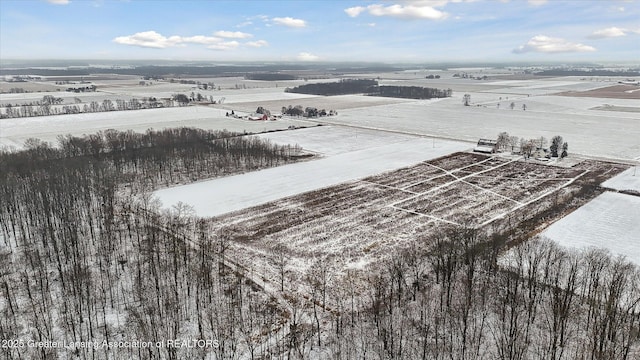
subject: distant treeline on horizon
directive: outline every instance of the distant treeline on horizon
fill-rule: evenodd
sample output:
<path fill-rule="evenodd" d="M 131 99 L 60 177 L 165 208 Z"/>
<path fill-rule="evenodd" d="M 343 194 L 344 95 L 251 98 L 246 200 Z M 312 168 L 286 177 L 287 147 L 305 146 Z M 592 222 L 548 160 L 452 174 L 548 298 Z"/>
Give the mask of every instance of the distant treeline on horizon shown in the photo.
<path fill-rule="evenodd" d="M 199 63 L 154 65 L 119 65 L 115 63 L 111 65 L 96 65 L 55 62 L 48 66 L 44 63 L 30 62 L 21 63 L 17 62 L 5 62 L 0 67 L 0 76 L 69 76 L 112 75 L 135 75 L 152 78 L 210 76 L 220 77 L 235 76 L 244 77 L 251 80 L 291 80 L 307 77 L 310 70 L 334 75 L 383 72 L 393 72 L 419 68 L 427 68 L 433 70 L 447 70 L 463 64 L 412 64 L 396 65 L 372 63 L 304 63 L 279 63 L 261 64 L 257 63 L 223 64 Z M 600 66 L 584 64 L 573 67 L 559 67 L 532 71 L 534 75 L 545 76 L 640 76 L 640 68 L 621 68 L 617 70 L 605 69 Z M 490 68 L 510 68 L 505 64 L 484 64 Z M 529 66 L 539 69 L 544 69 L 544 65 L 528 65 L 520 64 L 519 66 Z"/>
<path fill-rule="evenodd" d="M 603 70 L 596 69 L 584 70 L 560 69 L 550 69 L 534 73 L 534 75 L 543 76 L 640 76 L 640 69 L 631 69 L 623 71 Z"/>
<path fill-rule="evenodd" d="M 452 89 L 442 89 L 414 86 L 390 86 L 386 85 L 382 86 L 378 85 L 378 81 L 371 79 L 344 79 L 338 82 L 316 83 L 305 84 L 291 88 L 285 88 L 286 93 L 287 92 L 327 96 L 336 95 L 359 94 L 365 94 L 371 96 L 394 97 L 398 98 L 425 99 L 450 97 L 452 94 Z"/>
<path fill-rule="evenodd" d="M 210 66 L 178 65 L 165 66 L 105 67 L 77 68 L 45 68 L 33 67 L 21 68 L 17 67 L 0 69 L 0 76 L 38 75 L 43 76 L 87 76 L 95 74 L 137 75 L 157 78 L 183 76 L 245 76 L 249 73 L 262 74 L 275 74 L 279 71 L 285 70 L 290 72 L 301 71 L 307 71 L 311 69 L 326 71 L 337 74 L 345 73 L 386 72 L 398 71 L 402 69 L 393 66 L 383 65 L 357 66 L 349 66 L 326 68 L 326 66 L 317 66 L 290 64 L 275 64 L 271 65 L 220 65 Z"/>

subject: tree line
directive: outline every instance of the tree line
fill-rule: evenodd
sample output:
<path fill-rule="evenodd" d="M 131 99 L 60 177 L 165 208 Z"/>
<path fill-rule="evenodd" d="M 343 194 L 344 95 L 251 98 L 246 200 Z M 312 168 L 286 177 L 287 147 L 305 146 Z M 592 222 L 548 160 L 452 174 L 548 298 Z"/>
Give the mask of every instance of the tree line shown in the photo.
<path fill-rule="evenodd" d="M 537 138 L 528 139 L 515 136 L 511 136 L 506 132 L 502 132 L 498 134 L 496 145 L 496 151 L 510 151 L 514 153 L 519 153 L 525 156 L 527 159 L 533 156 L 537 151 L 541 151 L 549 158 L 557 158 L 562 159 L 568 156 L 569 144 L 559 135 L 552 137 L 550 145 L 548 141 L 544 136 Z"/>
<path fill-rule="evenodd" d="M 338 114 L 337 111 L 332 109 L 328 111 L 325 109 L 318 109 L 314 107 L 306 107 L 304 108 L 300 105 L 293 106 L 289 105 L 288 107 L 282 107 L 281 112 L 283 115 L 308 117 L 311 118 L 329 116 L 334 116 Z"/>
<path fill-rule="evenodd" d="M 545 70 L 534 72 L 534 75 L 539 76 L 624 76 L 629 77 L 640 76 L 640 69 L 615 70 L 599 69 L 582 70 L 576 69 L 557 68 L 553 69 Z"/>
<path fill-rule="evenodd" d="M 247 73 L 245 76 L 246 81 L 247 80 L 273 81 L 279 81 L 296 80 L 299 78 L 295 75 L 282 73 Z"/>
<path fill-rule="evenodd" d="M 159 100 L 154 97 L 143 98 L 141 99 L 133 98 L 129 100 L 116 99 L 115 101 L 107 99 L 100 102 L 94 100 L 88 103 L 82 104 L 80 99 L 76 97 L 75 104 L 68 104 L 62 105 L 64 99 L 54 97 L 50 95 L 45 95 L 42 100 L 32 103 L 17 105 L 8 104 L 4 106 L 4 111 L 0 111 L 0 118 L 13 118 L 43 116 L 72 114 L 101 112 L 135 110 L 168 107 L 172 107 L 177 105 L 183 105 L 180 101 L 168 99 L 164 100 Z M 48 96 L 54 100 L 47 100 Z"/>
<path fill-rule="evenodd" d="M 359 94 L 364 94 L 372 96 L 393 97 L 400 98 L 425 99 L 449 97 L 453 94 L 451 89 L 441 89 L 413 86 L 379 86 L 377 80 L 365 79 L 343 79 L 338 82 L 305 84 L 292 88 L 285 88 L 286 92 L 331 96 L 332 95 Z"/>
<path fill-rule="evenodd" d="M 426 99 L 452 97 L 452 89 L 442 89 L 414 86 L 377 86 L 372 88 L 368 95 L 377 96 L 416 99 Z"/>
<path fill-rule="evenodd" d="M 286 88 L 285 92 L 301 93 L 305 94 L 322 95 L 326 96 L 335 95 L 357 94 L 368 93 L 373 86 L 377 86 L 378 84 L 377 80 L 367 79 L 343 79 L 337 82 L 303 84 L 292 88 Z"/>

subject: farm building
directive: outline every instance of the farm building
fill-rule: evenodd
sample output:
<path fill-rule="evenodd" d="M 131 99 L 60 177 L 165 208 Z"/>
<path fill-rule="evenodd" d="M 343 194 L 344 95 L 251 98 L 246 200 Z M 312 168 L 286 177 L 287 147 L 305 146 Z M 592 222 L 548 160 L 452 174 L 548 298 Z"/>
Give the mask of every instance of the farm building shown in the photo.
<path fill-rule="evenodd" d="M 248 115 L 248 119 L 254 121 L 264 121 L 268 120 L 268 115 L 266 114 L 257 114 L 249 116 Z"/>
<path fill-rule="evenodd" d="M 495 153 L 496 151 L 497 145 L 497 141 L 496 140 L 484 139 L 479 139 L 479 140 L 475 148 L 474 147 L 474 152 L 489 153 Z"/>
<path fill-rule="evenodd" d="M 538 147 L 537 147 L 535 151 L 532 153 L 532 157 L 537 159 L 546 160 L 550 158 L 551 157 L 549 149 Z"/>

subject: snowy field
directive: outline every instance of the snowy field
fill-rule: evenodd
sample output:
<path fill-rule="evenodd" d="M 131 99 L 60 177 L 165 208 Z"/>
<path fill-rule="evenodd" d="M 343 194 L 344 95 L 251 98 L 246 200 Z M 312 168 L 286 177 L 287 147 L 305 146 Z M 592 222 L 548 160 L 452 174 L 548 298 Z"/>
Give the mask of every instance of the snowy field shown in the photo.
<path fill-rule="evenodd" d="M 125 95 L 119 95 L 115 96 L 111 93 L 107 92 L 83 92 L 79 93 L 62 91 L 52 91 L 48 92 L 17 93 L 13 94 L 0 94 L 0 107 L 4 107 L 8 104 L 15 105 L 19 105 L 32 103 L 34 104 L 42 100 L 44 96 L 48 95 L 63 99 L 61 104 L 66 105 L 77 105 L 76 99 L 80 99 L 79 105 L 81 109 L 84 103 L 89 103 L 92 101 L 101 102 L 108 99 L 114 101 L 118 99 L 127 101 L 133 98 L 133 96 Z"/>
<path fill-rule="evenodd" d="M 213 130 L 217 129 L 241 132 L 260 132 L 279 129 L 286 129 L 290 126 L 312 126 L 317 123 L 300 120 L 284 119 L 276 121 L 252 121 L 226 117 L 226 110 L 202 106 L 181 107 L 132 111 L 121 111 L 38 117 L 4 119 L 0 120 L 0 147 L 4 146 L 20 148 L 26 139 L 35 137 L 55 144 L 57 135 L 71 134 L 77 136 L 94 133 L 101 130 L 111 129 L 143 132 L 150 128 L 157 130 L 165 128 L 186 126 Z"/>
<path fill-rule="evenodd" d="M 298 143 L 304 150 L 321 154 L 326 156 L 381 146 L 406 142 L 410 140 L 416 140 L 415 136 L 391 133 L 380 133 L 379 131 L 346 127 L 332 126 L 323 126 L 294 130 L 261 134 L 257 135 L 262 138 L 267 139 L 275 143 L 284 145 L 289 144 L 293 145 Z M 432 146 L 436 142 L 432 140 Z M 473 146 L 470 143 L 468 147 Z"/>
<path fill-rule="evenodd" d="M 251 123 L 224 118 L 224 112 L 233 110 L 249 113 L 262 106 L 278 114 L 282 106 L 295 105 L 338 110 L 339 116 L 317 120 L 329 124 L 392 131 L 450 139 L 475 142 L 479 138 L 495 138 L 498 133 L 505 131 L 514 136 L 532 138 L 562 136 L 569 145 L 569 155 L 573 154 L 627 160 L 640 159 L 640 112 L 610 111 L 618 109 L 639 107 L 636 100 L 558 96 L 552 94 L 563 91 L 581 91 L 604 87 L 616 84 L 617 79 L 599 78 L 564 77 L 523 80 L 497 79 L 481 80 L 453 78 L 454 73 L 465 71 L 474 76 L 500 76 L 510 73 L 504 69 L 477 68 L 443 71 L 421 70 L 374 74 L 353 74 L 361 78 L 379 78 L 381 84 L 414 85 L 453 89 L 453 98 L 426 100 L 412 100 L 351 95 L 326 97 L 283 92 L 285 87 L 306 83 L 301 80 L 283 82 L 251 81 L 240 77 L 200 79 L 216 83 L 216 90 L 199 90 L 194 84 L 175 84 L 155 81 L 149 86 L 136 85 L 133 80 L 95 80 L 102 86 L 97 93 L 79 94 L 51 93 L 65 98 L 65 103 L 73 103 L 76 96 L 84 102 L 95 100 L 99 102 L 109 97 L 127 99 L 149 96 L 168 97 L 176 93 L 200 93 L 217 101 L 224 99 L 224 103 L 215 107 L 193 107 L 75 115 L 64 115 L 25 119 L 0 119 L 0 144 L 18 147 L 28 137 L 40 137 L 47 141 L 55 140 L 57 135 L 70 133 L 76 135 L 110 128 L 143 131 L 149 128 L 157 129 L 174 126 L 194 126 L 209 129 L 223 129 L 254 132 L 276 129 L 285 129 L 290 125 L 306 126 L 317 123 L 294 119 L 265 123 Z M 1 94 L 0 102 L 38 101 L 47 93 Z M 462 106 L 462 96 L 470 93 L 472 106 Z M 441 74 L 441 79 L 425 79 L 426 74 Z M 316 79 L 309 82 L 321 82 L 338 79 Z M 513 102 L 515 106 L 513 110 L 509 106 Z"/>
<path fill-rule="evenodd" d="M 402 139 L 393 134 L 388 140 L 393 143 L 387 145 L 387 134 L 379 133 L 377 144 L 371 139 L 358 145 L 359 150 L 342 152 L 349 147 L 353 140 L 351 134 L 345 133 L 343 137 L 339 137 L 332 139 L 336 145 L 335 155 L 329 155 L 320 159 L 277 167 L 249 173 L 164 189 L 154 192 L 155 196 L 161 201 L 164 208 L 169 208 L 181 202 L 192 206 L 198 216 L 205 217 L 215 216 L 287 197 L 410 165 L 458 151 L 470 149 L 470 145 L 466 143 L 410 137 Z M 325 128 L 315 128 L 287 132 L 296 137 L 303 131 L 308 140 L 298 138 L 296 143 L 309 146 L 317 141 L 316 131 L 324 134 Z M 327 150 L 322 145 L 315 150 Z M 365 143 L 370 143 L 372 147 L 367 147 Z M 313 147 L 307 149 L 314 151 Z"/>
<path fill-rule="evenodd" d="M 628 169 L 614 177 L 602 183 L 601 186 L 613 189 L 622 191 L 626 190 L 630 190 L 640 192 L 640 165 L 637 165 Z M 636 211 L 640 212 L 640 208 Z"/>
<path fill-rule="evenodd" d="M 385 105 L 411 102 L 413 100 L 385 97 L 380 97 L 357 95 L 337 95 L 335 96 L 312 96 L 292 98 L 264 101 L 233 102 L 230 106 L 226 100 L 223 107 L 228 108 L 236 108 L 245 111 L 255 111 L 258 106 L 262 106 L 274 113 L 280 113 L 282 107 L 294 106 L 299 105 L 304 108 L 309 107 L 314 107 L 318 109 L 332 110 L 341 111 L 339 110 L 371 107 Z"/>
<path fill-rule="evenodd" d="M 612 254 L 626 256 L 627 260 L 640 265 L 640 197 L 612 192 L 605 192 L 577 210 L 550 226 L 542 235 L 547 237 L 566 247 L 582 249 L 592 247 L 608 249 Z"/>
<path fill-rule="evenodd" d="M 525 111 L 521 110 L 522 104 L 538 99 L 538 97 L 510 98 L 498 109 L 494 102 L 490 105 L 464 107 L 462 103 L 462 94 L 454 92 L 454 96 L 440 101 L 420 100 L 405 103 L 353 109 L 346 109 L 340 112 L 338 117 L 326 119 L 327 122 L 378 129 L 393 130 L 423 135 L 470 141 L 475 141 L 479 138 L 495 138 L 499 132 L 505 131 L 512 135 L 529 138 L 538 138 L 542 135 L 548 139 L 560 134 L 569 144 L 569 152 L 587 155 L 626 160 L 640 158 L 640 113 L 613 112 L 583 109 L 611 102 L 612 99 L 584 98 L 577 100 L 566 96 L 547 104 L 546 97 L 540 97 L 539 103 L 532 103 Z M 472 101 L 499 102 L 499 94 L 471 94 Z M 510 101 L 516 102 L 516 109 L 510 110 L 507 106 Z M 572 106 L 572 102 L 580 105 Z"/>

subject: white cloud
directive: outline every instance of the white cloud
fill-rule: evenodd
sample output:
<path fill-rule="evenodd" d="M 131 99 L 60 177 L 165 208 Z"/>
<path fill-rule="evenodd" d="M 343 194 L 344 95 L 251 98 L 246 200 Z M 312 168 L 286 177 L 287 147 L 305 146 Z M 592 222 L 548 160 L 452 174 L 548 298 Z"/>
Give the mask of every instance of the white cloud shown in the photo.
<path fill-rule="evenodd" d="M 173 36 L 167 37 L 155 31 L 150 31 L 140 32 L 132 35 L 116 37 L 113 41 L 120 44 L 127 45 L 150 48 L 162 49 L 172 47 L 181 46 L 185 46 L 185 44 L 192 44 L 207 45 L 207 48 L 217 50 L 228 50 L 237 48 L 240 44 L 236 41 L 231 41 L 225 42 L 223 38 L 212 36 L 206 36 L 200 35 L 185 37 L 175 35 Z"/>
<path fill-rule="evenodd" d="M 310 53 L 306 52 L 302 52 L 298 54 L 297 59 L 300 61 L 315 61 L 319 59 L 319 57 Z"/>
<path fill-rule="evenodd" d="M 361 6 L 355 6 L 357 7 L 353 7 L 345 9 L 344 8 L 344 12 L 348 14 L 347 15 L 351 17 L 355 17 L 359 16 L 362 12 L 366 11 L 366 8 Z"/>
<path fill-rule="evenodd" d="M 199 35 L 195 36 L 189 37 L 183 37 L 175 36 L 170 38 L 177 38 L 180 43 L 191 43 L 208 45 L 209 44 L 214 44 L 222 42 L 222 39 L 221 39 L 217 37 L 211 37 Z"/>
<path fill-rule="evenodd" d="M 542 35 L 537 35 L 532 38 L 525 44 L 513 50 L 513 52 L 518 54 L 530 52 L 552 53 L 573 52 L 585 52 L 596 51 L 595 48 L 587 45 L 576 43 L 572 43 L 560 38 L 554 38 Z"/>
<path fill-rule="evenodd" d="M 231 41 L 227 42 L 222 42 L 215 44 L 207 46 L 208 49 L 225 51 L 223 50 L 231 50 L 236 48 L 240 45 L 239 42 L 235 41 Z"/>
<path fill-rule="evenodd" d="M 258 41 L 248 42 L 245 44 L 252 47 L 264 47 L 269 45 L 267 41 L 263 40 L 256 40 Z"/>
<path fill-rule="evenodd" d="M 253 35 L 251 34 L 238 31 L 234 32 L 230 31 L 218 31 L 213 34 L 218 37 L 227 38 L 244 39 L 252 37 Z"/>
<path fill-rule="evenodd" d="M 588 38 L 597 39 L 608 38 L 625 36 L 629 33 L 638 33 L 638 30 L 632 30 L 614 27 L 603 29 L 595 31 Z"/>
<path fill-rule="evenodd" d="M 356 7 L 348 8 L 344 10 L 350 17 L 356 17 L 365 11 L 374 16 L 387 16 L 401 18 L 423 19 L 436 20 L 447 18 L 448 14 L 445 12 L 435 9 L 436 6 L 444 6 L 448 1 L 441 0 L 443 1 L 414 1 L 408 2 L 404 5 L 396 4 L 386 6 L 381 4 L 374 4 L 370 5 L 365 8 L 360 6 Z"/>
<path fill-rule="evenodd" d="M 306 27 L 306 21 L 305 21 L 301 19 L 296 19 L 289 17 L 280 18 L 282 17 L 277 17 L 272 19 L 273 22 L 279 25 L 281 25 L 289 27 L 299 28 Z"/>
<path fill-rule="evenodd" d="M 48 3 L 56 5 L 65 5 L 69 4 L 70 1 L 68 0 L 46 0 Z"/>
<path fill-rule="evenodd" d="M 146 31 L 144 32 L 140 32 L 132 35 L 116 37 L 113 41 L 120 44 L 152 48 L 165 48 L 177 45 L 181 42 L 181 38 L 177 36 L 173 36 L 168 38 L 154 31 Z"/>

